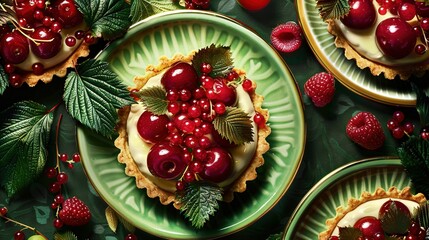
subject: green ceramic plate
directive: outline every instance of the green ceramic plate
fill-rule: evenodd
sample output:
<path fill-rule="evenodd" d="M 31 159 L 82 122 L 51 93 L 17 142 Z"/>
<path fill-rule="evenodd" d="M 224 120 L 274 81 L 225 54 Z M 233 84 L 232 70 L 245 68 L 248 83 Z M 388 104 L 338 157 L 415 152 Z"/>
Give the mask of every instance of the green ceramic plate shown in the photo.
<path fill-rule="evenodd" d="M 396 80 L 390 81 L 381 76 L 377 77 L 373 76 L 368 69 L 362 70 L 356 66 L 355 60 L 347 60 L 344 55 L 344 50 L 336 48 L 334 42 L 334 38 L 327 30 L 327 24 L 323 22 L 316 7 L 316 1 L 312 0 L 295 0 L 295 3 L 299 17 L 299 20 L 307 40 L 314 53 L 322 65 L 335 76 L 337 80 L 351 90 L 369 99 L 379 102 L 392 105 L 409 106 L 414 106 L 416 97 L 407 81 Z"/>
<path fill-rule="evenodd" d="M 400 189 L 411 185 L 411 181 L 407 176 L 398 158 L 380 157 L 356 161 L 339 168 L 329 174 L 320 180 L 304 197 L 298 205 L 288 223 L 284 235 L 284 239 L 305 240 L 313 240 L 318 239 L 318 234 L 326 230 L 325 221 L 336 216 L 336 208 L 340 206 L 347 206 L 348 199 L 352 197 L 359 198 L 363 191 L 373 192 L 379 187 L 387 189 L 393 185 Z"/>
<path fill-rule="evenodd" d="M 266 97 L 263 106 L 271 111 L 269 123 L 273 131 L 268 140 L 272 148 L 265 155 L 265 165 L 258 169 L 258 178 L 248 184 L 248 189 L 245 193 L 237 194 L 233 202 L 229 204 L 222 203 L 218 212 L 202 230 L 194 230 L 180 213 L 171 206 L 163 206 L 158 199 L 147 198 L 145 190 L 137 189 L 133 178 L 127 177 L 124 173 L 124 166 L 116 161 L 118 151 L 111 140 L 106 139 L 80 126 L 77 132 L 79 148 L 87 175 L 101 197 L 116 211 L 139 228 L 151 234 L 165 238 L 183 239 L 220 237 L 240 230 L 252 224 L 273 207 L 286 192 L 295 176 L 303 155 L 305 140 L 305 126 L 301 99 L 293 77 L 281 57 L 265 42 L 253 32 L 236 21 L 214 13 L 187 10 L 166 13 L 151 17 L 133 26 L 123 38 L 115 41 L 106 48 L 98 58 L 109 62 L 112 68 L 126 84 L 133 85 L 132 80 L 135 75 L 143 75 L 147 64 L 157 64 L 161 54 L 170 57 L 179 52 L 186 53 L 209 45 L 213 43 L 231 46 L 235 66 L 246 70 L 248 76 L 258 84 L 257 92 Z"/>

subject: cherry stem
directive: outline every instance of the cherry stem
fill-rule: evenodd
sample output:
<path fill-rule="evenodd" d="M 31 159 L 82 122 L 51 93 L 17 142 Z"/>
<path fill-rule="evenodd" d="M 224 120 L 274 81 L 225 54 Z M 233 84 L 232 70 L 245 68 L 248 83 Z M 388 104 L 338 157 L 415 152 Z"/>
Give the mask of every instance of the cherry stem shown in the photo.
<path fill-rule="evenodd" d="M 45 238 L 45 239 L 49 239 L 46 236 L 35 228 L 20 222 L 5 216 L 0 214 L 0 218 L 1 217 L 7 221 L 7 222 L 11 222 L 17 225 L 24 227 L 24 229 L 28 229 L 35 232 L 37 234 Z"/>

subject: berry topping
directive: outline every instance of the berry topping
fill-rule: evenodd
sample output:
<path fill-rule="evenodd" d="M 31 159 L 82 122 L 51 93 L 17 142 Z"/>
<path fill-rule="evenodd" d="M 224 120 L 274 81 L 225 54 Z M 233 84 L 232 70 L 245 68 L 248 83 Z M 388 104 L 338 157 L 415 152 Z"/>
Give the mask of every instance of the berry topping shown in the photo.
<path fill-rule="evenodd" d="M 335 91 L 335 81 L 333 75 L 329 73 L 325 72 L 321 72 L 315 74 L 309 79 L 307 81 L 304 85 L 304 90 L 307 96 L 309 96 L 316 107 L 322 107 L 326 105 L 332 101 Z"/>
<path fill-rule="evenodd" d="M 147 142 L 151 143 L 155 143 L 160 141 L 164 139 L 168 134 L 167 125 L 170 121 L 167 115 L 156 115 L 148 111 L 144 111 L 141 115 L 138 120 L 137 125 L 137 129 L 141 137 Z"/>
<path fill-rule="evenodd" d="M 224 80 L 217 80 L 219 79 L 215 80 L 214 81 L 212 88 L 207 90 L 207 96 L 213 103 L 217 103 L 219 102 L 223 103 L 227 106 L 231 106 L 235 104 L 237 97 L 237 95 L 235 87 L 233 86 L 228 85 L 228 82 Z"/>
<path fill-rule="evenodd" d="M 302 31 L 299 25 L 294 22 L 286 22 L 288 23 L 281 24 L 274 28 L 270 36 L 271 42 L 276 49 L 281 52 L 288 53 L 293 52 L 300 48 L 302 41 Z"/>
<path fill-rule="evenodd" d="M 77 198 L 78 197 L 73 197 L 65 200 L 62 205 L 62 209 L 60 210 L 58 214 L 59 218 L 63 224 L 71 226 L 79 226 L 87 224 L 90 220 L 91 218 L 91 214 L 89 209 L 84 202 Z"/>
<path fill-rule="evenodd" d="M 50 58 L 56 55 L 60 50 L 62 44 L 61 35 L 58 33 L 52 31 L 48 28 L 43 26 L 38 26 L 35 30 L 31 35 L 31 37 L 38 43 L 32 42 L 31 41 L 31 46 L 30 44 L 32 50 L 35 55 L 41 58 L 46 59 Z"/>
<path fill-rule="evenodd" d="M 192 91 L 198 88 L 199 84 L 197 72 L 195 70 L 190 64 L 183 62 L 178 62 L 170 68 L 164 73 L 162 77 L 161 82 L 167 91 L 170 90 L 179 90 L 186 89 Z"/>
<path fill-rule="evenodd" d="M 372 113 L 366 112 L 360 112 L 350 119 L 346 127 L 346 132 L 349 138 L 354 142 L 358 144 L 364 148 L 370 150 L 374 150 L 379 148 L 383 145 L 385 140 L 385 136 L 382 128 L 380 123 Z"/>
<path fill-rule="evenodd" d="M 184 153 L 181 147 L 175 145 L 171 145 L 167 143 L 159 143 L 152 146 L 147 157 L 147 163 L 149 171 L 155 176 L 159 177 L 163 179 L 170 180 L 180 177 L 186 168 L 186 164 L 183 158 Z"/>
<path fill-rule="evenodd" d="M 23 62 L 27 58 L 29 54 L 29 47 L 28 43 L 27 38 L 17 31 L 13 31 L 8 33 L 4 34 L 0 41 L 0 52 L 2 57 L 5 61 L 9 63 L 16 64 Z"/>
<path fill-rule="evenodd" d="M 376 32 L 376 36 L 377 44 L 381 51 L 387 56 L 397 59 L 403 58 L 413 51 L 417 40 L 415 32 L 410 24 L 400 18 L 389 18 L 382 21 L 377 27 Z"/>
<path fill-rule="evenodd" d="M 409 210 L 402 202 L 394 200 L 389 199 L 380 207 L 379 214 L 378 218 L 380 219 L 384 217 L 384 215 L 391 211 L 392 211 L 393 208 L 396 208 L 398 210 L 403 212 L 406 216 L 411 217 L 411 214 Z"/>
<path fill-rule="evenodd" d="M 372 0 L 349 0 L 350 10 L 347 15 L 341 18 L 341 22 L 348 27 L 356 29 L 364 29 L 372 26 L 374 23 L 377 17 L 375 8 L 373 4 Z"/>
<path fill-rule="evenodd" d="M 207 150 L 207 154 L 204 171 L 203 170 L 200 174 L 203 179 L 215 182 L 221 182 L 227 179 L 231 173 L 232 169 L 232 158 L 228 151 L 218 147 L 215 147 Z"/>
<path fill-rule="evenodd" d="M 354 224 L 354 228 L 356 228 L 360 229 L 363 235 L 363 237 L 373 237 L 380 234 L 383 234 L 383 231 L 382 226 L 380 220 L 375 217 L 369 216 L 367 216 L 360 219 Z"/>
<path fill-rule="evenodd" d="M 83 20 L 83 16 L 78 10 L 74 2 L 74 0 L 59 0 L 55 1 L 52 7 L 53 11 L 52 12 L 54 18 L 61 23 L 64 28 L 68 28 L 76 26 L 82 22 Z"/>

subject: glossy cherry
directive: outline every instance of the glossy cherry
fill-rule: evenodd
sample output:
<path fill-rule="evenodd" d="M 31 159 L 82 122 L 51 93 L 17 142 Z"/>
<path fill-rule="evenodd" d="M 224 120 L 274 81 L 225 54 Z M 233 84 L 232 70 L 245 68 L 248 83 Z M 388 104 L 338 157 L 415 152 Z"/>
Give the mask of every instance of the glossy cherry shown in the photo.
<path fill-rule="evenodd" d="M 214 182 L 218 183 L 223 181 L 227 179 L 231 173 L 233 165 L 231 156 L 229 152 L 222 148 L 216 147 L 207 150 L 207 154 L 205 162 L 205 166 L 203 171 L 201 171 L 200 175 L 203 179 Z"/>
<path fill-rule="evenodd" d="M 42 26 L 38 26 L 35 30 L 31 35 L 32 39 L 33 39 L 38 43 L 30 42 L 31 49 L 35 55 L 43 59 L 47 59 L 52 57 L 56 55 L 60 51 L 62 43 L 62 39 L 60 34 L 52 31 L 48 27 Z"/>
<path fill-rule="evenodd" d="M 237 97 L 237 95 L 235 87 L 227 85 L 229 84 L 224 80 L 220 79 L 216 79 L 214 82 L 212 89 L 208 89 L 207 92 L 207 97 L 214 103 L 221 102 L 225 104 L 227 106 L 231 106 L 235 104 Z"/>
<path fill-rule="evenodd" d="M 382 225 L 381 224 L 380 220 L 375 217 L 371 216 L 367 216 L 360 219 L 354 224 L 354 228 L 356 228 L 360 229 L 363 235 L 363 237 L 372 237 L 376 234 L 379 233 L 383 233 Z"/>
<path fill-rule="evenodd" d="M 172 145 L 165 143 L 158 143 L 152 146 L 147 156 L 147 165 L 150 172 L 155 176 L 166 180 L 170 180 L 175 179 L 182 175 L 182 174 L 186 168 L 186 164 L 183 158 L 184 153 L 182 149 L 178 146 Z"/>
<path fill-rule="evenodd" d="M 161 79 L 161 83 L 167 91 L 170 90 L 179 90 L 186 89 L 190 91 L 194 91 L 199 85 L 198 76 L 196 71 L 193 66 L 187 63 L 183 62 L 178 62 L 166 71 L 163 75 Z"/>
<path fill-rule="evenodd" d="M 52 13 L 55 19 L 61 23 L 64 28 L 68 28 L 76 26 L 82 22 L 83 21 L 83 17 L 82 13 L 78 10 L 74 2 L 74 0 L 59 0 L 55 1 L 52 7 Z"/>
<path fill-rule="evenodd" d="M 413 51 L 417 40 L 415 32 L 410 24 L 400 18 L 394 17 L 396 18 L 389 18 L 384 20 L 377 26 L 376 33 L 376 38 L 378 46 L 385 55 L 395 59 L 399 59 L 404 57 Z"/>
<path fill-rule="evenodd" d="M 17 31 L 13 31 L 8 33 L 4 34 L 0 41 L 0 52 L 1 56 L 7 63 L 18 64 L 24 61 L 28 57 L 29 53 L 29 47 L 27 38 Z"/>
<path fill-rule="evenodd" d="M 164 115 L 156 115 L 148 111 L 144 111 L 140 116 L 137 122 L 137 129 L 141 137 L 147 142 L 151 143 L 155 143 L 160 141 L 164 139 L 168 134 L 167 124 L 169 123 L 169 119 L 167 115 L 163 114 Z"/>
<path fill-rule="evenodd" d="M 364 29 L 372 26 L 377 18 L 376 11 L 373 4 L 372 0 L 349 0 L 350 9 L 349 13 L 340 19 L 342 23 L 348 27 L 356 29 Z"/>
<path fill-rule="evenodd" d="M 397 209 L 405 214 L 410 218 L 411 216 L 411 214 L 408 208 L 402 202 L 394 200 L 389 199 L 380 207 L 379 214 L 379 219 L 383 218 L 385 214 L 392 210 L 392 208 L 396 207 L 396 209 Z"/>

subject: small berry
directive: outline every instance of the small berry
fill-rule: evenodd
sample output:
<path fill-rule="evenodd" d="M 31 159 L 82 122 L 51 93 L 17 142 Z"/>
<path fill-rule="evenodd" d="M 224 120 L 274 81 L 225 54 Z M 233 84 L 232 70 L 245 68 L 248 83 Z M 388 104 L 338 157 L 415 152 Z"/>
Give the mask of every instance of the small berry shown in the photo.
<path fill-rule="evenodd" d="M 19 230 L 15 232 L 14 236 L 14 240 L 24 240 L 25 238 L 25 233 L 23 231 Z"/>
<path fill-rule="evenodd" d="M 64 153 L 63 153 L 59 155 L 60 160 L 64 162 L 68 160 L 68 155 Z"/>
<path fill-rule="evenodd" d="M 179 180 L 179 181 L 176 182 L 176 189 L 177 191 L 181 191 L 184 190 L 185 186 L 185 183 L 184 182 Z"/>
<path fill-rule="evenodd" d="M 349 138 L 354 142 L 358 144 L 364 148 L 370 150 L 374 150 L 379 148 L 383 145 L 385 140 L 385 136 L 382 128 L 380 123 L 377 119 L 372 113 L 366 112 L 360 112 L 350 119 L 346 127 L 346 132 Z"/>
<path fill-rule="evenodd" d="M 59 218 L 65 225 L 72 226 L 79 226 L 87 224 L 90 220 L 91 218 L 91 214 L 89 209 L 84 202 L 77 198 L 78 197 L 73 197 L 65 200 L 62 205 L 62 209 L 60 210 L 58 214 Z"/>
<path fill-rule="evenodd" d="M 62 228 L 64 224 L 59 218 L 55 218 L 53 222 L 54 227 L 57 229 L 58 229 Z"/>
<path fill-rule="evenodd" d="M 401 139 L 405 134 L 404 130 L 402 126 L 400 126 L 396 127 L 396 128 L 392 130 L 392 136 L 396 139 Z"/>
<path fill-rule="evenodd" d="M 281 24 L 274 28 L 270 36 L 271 42 L 276 49 L 281 52 L 288 53 L 293 52 L 300 48 L 303 40 L 302 37 L 302 31 L 299 25 L 294 22 L 286 22 L 288 23 Z"/>
<path fill-rule="evenodd" d="M 413 124 L 410 122 L 406 122 L 403 126 L 404 131 L 409 135 L 411 135 L 413 132 L 415 127 L 414 124 Z"/>
<path fill-rule="evenodd" d="M 57 179 L 58 183 L 63 184 L 65 184 L 66 183 L 68 179 L 68 175 L 64 172 L 60 172 L 57 176 Z"/>
<path fill-rule="evenodd" d="M 6 207 L 1 207 L 0 210 L 0 214 L 1 216 L 5 216 L 7 214 L 8 210 Z"/>
<path fill-rule="evenodd" d="M 393 114 L 393 119 L 397 121 L 399 123 L 401 123 L 405 118 L 405 116 L 403 112 L 401 111 L 395 111 Z"/>
<path fill-rule="evenodd" d="M 75 162 L 80 162 L 81 158 L 79 153 L 74 153 L 72 157 L 72 160 Z"/>
<path fill-rule="evenodd" d="M 253 120 L 259 127 L 263 127 L 265 124 L 265 120 L 264 116 L 260 113 L 258 112 L 254 115 Z"/>
<path fill-rule="evenodd" d="M 57 172 L 56 168 L 50 167 L 51 168 L 47 168 L 45 173 L 48 178 L 52 178 L 56 177 L 58 172 Z"/>
<path fill-rule="evenodd" d="M 247 92 L 252 92 L 254 89 L 252 80 L 248 79 L 245 79 L 242 84 L 243 89 Z"/>
<path fill-rule="evenodd" d="M 138 239 L 136 235 L 132 233 L 130 233 L 126 235 L 124 239 L 125 240 L 137 240 Z"/>
<path fill-rule="evenodd" d="M 312 101 L 316 107 L 322 107 L 326 105 L 332 101 L 335 91 L 335 80 L 333 75 L 329 73 L 325 72 L 319 72 L 314 75 L 308 79 L 304 85 L 304 89 L 305 93 Z"/>

